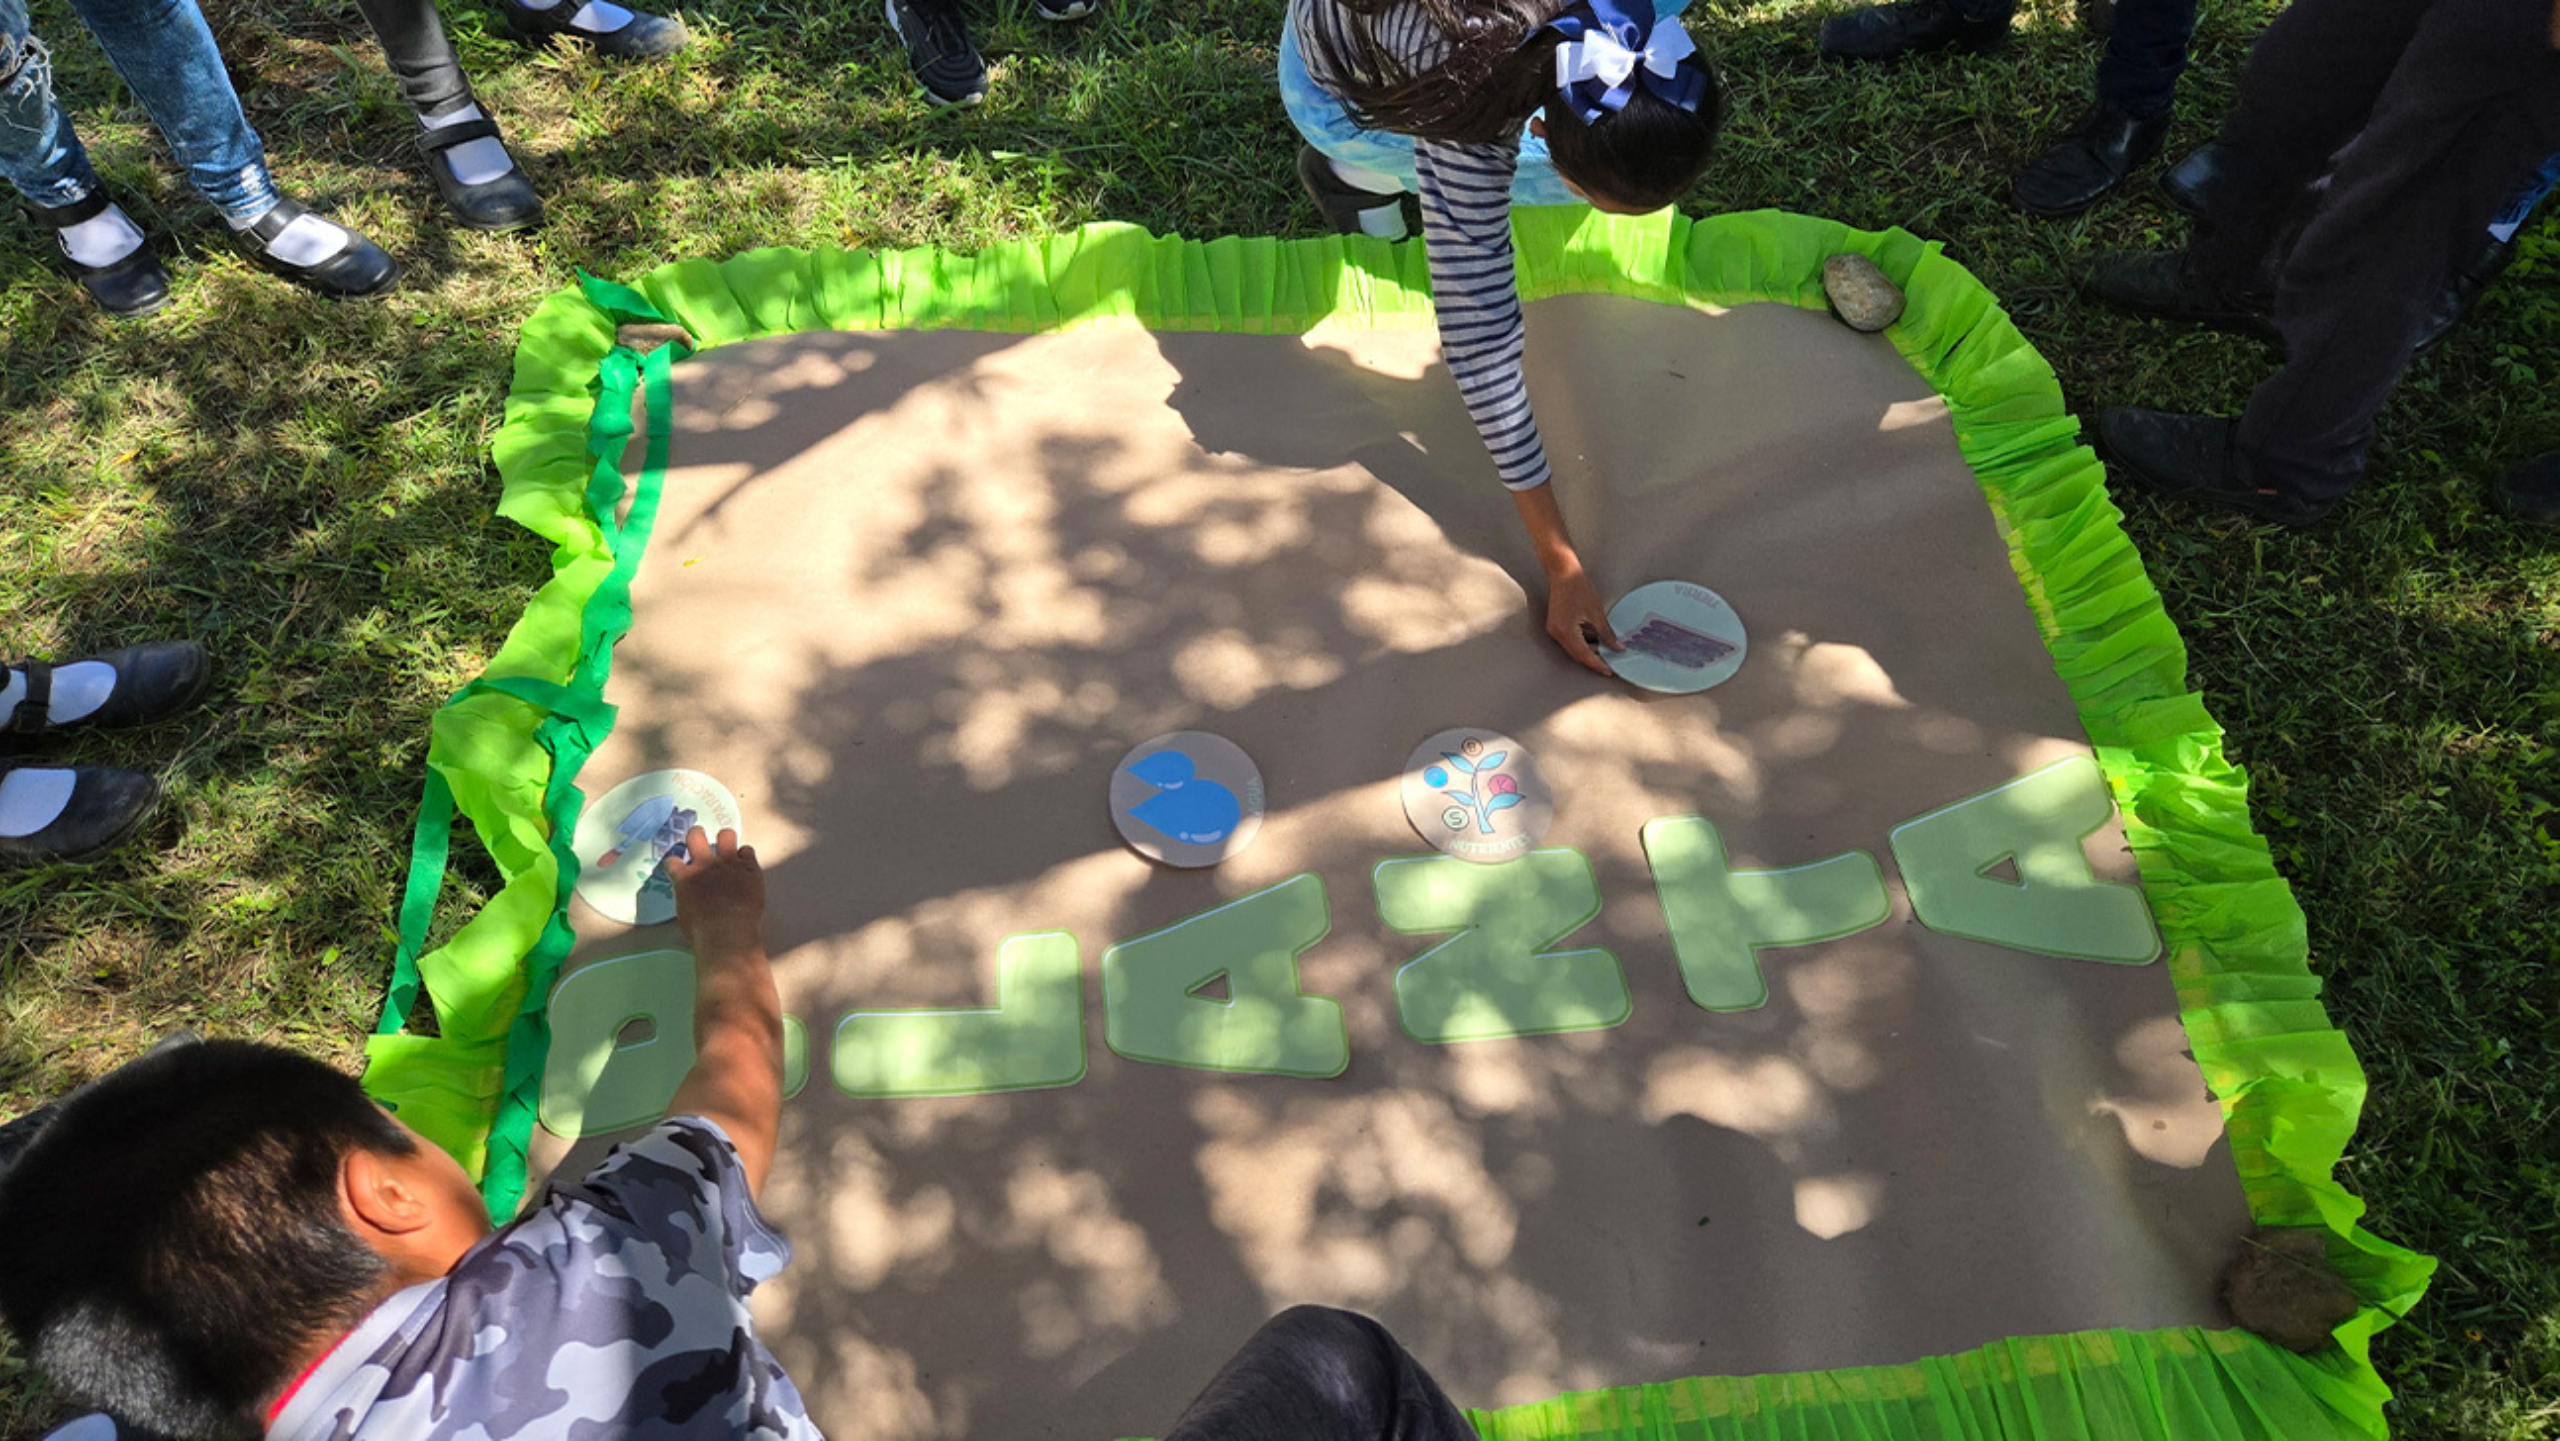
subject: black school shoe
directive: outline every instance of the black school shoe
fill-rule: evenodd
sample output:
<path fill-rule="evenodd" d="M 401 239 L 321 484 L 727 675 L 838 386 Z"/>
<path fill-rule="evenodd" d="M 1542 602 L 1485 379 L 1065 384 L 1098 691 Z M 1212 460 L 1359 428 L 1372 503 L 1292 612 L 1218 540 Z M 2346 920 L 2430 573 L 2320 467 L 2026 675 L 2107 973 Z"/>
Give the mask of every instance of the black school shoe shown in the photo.
<path fill-rule="evenodd" d="M 2117 186 L 2158 152 L 2168 127 L 2168 115 L 2139 119 L 2103 102 L 2094 106 L 2048 148 L 2023 167 L 2012 183 L 2012 200 L 2021 210 L 2045 218 L 2059 218 L 2078 213 Z"/>
<path fill-rule="evenodd" d="M 534 8 L 513 0 L 499 0 L 501 12 L 511 32 L 520 42 L 537 48 L 563 36 L 589 46 L 600 54 L 623 59 L 659 58 L 676 52 L 689 43 L 689 32 L 680 20 L 632 10 L 632 20 L 610 31 L 583 30 L 571 22 L 580 7 L 580 0 L 562 0 L 550 7 Z"/>
<path fill-rule="evenodd" d="M 1099 0 L 1034 0 L 1034 11 L 1042 20 L 1053 23 L 1063 23 L 1084 19 L 1099 8 Z"/>
<path fill-rule="evenodd" d="M 258 267 L 331 299 L 370 298 L 385 294 L 397 284 L 402 272 L 398 262 L 367 238 L 342 224 L 338 227 L 348 235 L 348 244 L 313 265 L 295 265 L 268 254 L 268 248 L 296 218 L 312 213 L 290 199 L 279 199 L 276 205 L 245 228 L 234 231 L 234 238 L 250 261 Z"/>
<path fill-rule="evenodd" d="M 969 35 L 954 0 L 884 0 L 888 24 L 904 48 L 912 72 L 934 106 L 945 108 L 975 106 L 985 99 L 988 79 L 986 68 Z"/>
<path fill-rule="evenodd" d="M 65 266 L 104 310 L 119 317 L 138 317 L 160 309 L 169 299 L 168 277 L 146 241 L 130 254 L 104 266 L 84 265 L 63 251 L 61 257 Z M 29 219 L 38 226 L 58 232 L 102 215 L 112 203 L 102 188 L 82 200 L 60 207 L 25 206 Z"/>
<path fill-rule="evenodd" d="M 1832 17 L 1820 30 L 1820 53 L 1837 58 L 1880 61 L 1944 50 L 1974 54 L 1994 48 L 2007 39 L 2012 13 L 2006 6 L 1997 16 L 1975 20 L 1964 16 L 1947 0 L 1897 0 Z"/>
<path fill-rule="evenodd" d="M 1411 199 L 1403 194 L 1379 194 L 1344 183 L 1323 153 L 1302 142 L 1296 160 L 1296 169 L 1303 188 L 1323 216 L 1328 228 L 1338 235 L 1358 236 L 1367 234 L 1361 218 L 1373 210 L 1391 207 L 1406 210 Z M 1418 211 L 1407 211 L 1407 235 L 1418 232 Z"/>
<path fill-rule="evenodd" d="M 2201 218 L 2206 215 L 2213 190 L 2227 176 L 2229 152 L 2217 140 L 2198 147 L 2164 171 L 2159 182 L 2162 193 L 2173 205 L 2193 217 Z"/>
<path fill-rule="evenodd" d="M 2510 518 L 2522 523 L 2544 528 L 2560 529 L 2560 451 L 2555 451 L 2527 462 L 2501 479 L 2495 494 L 2500 510 Z"/>
<path fill-rule="evenodd" d="M 453 147 L 478 138 L 503 142 L 497 124 L 485 118 L 448 126 L 422 127 L 415 140 L 429 173 L 448 209 L 469 229 L 492 233 L 522 229 L 538 223 L 543 215 L 543 203 L 519 165 L 494 179 L 474 184 L 462 183 L 452 169 L 449 153 Z"/>
<path fill-rule="evenodd" d="M 2272 296 L 2259 292 L 2232 292 L 2197 275 L 2189 262 L 2189 252 L 2183 248 L 2172 251 L 2118 251 L 2098 256 L 2083 279 L 2083 288 L 2101 301 L 2132 314 L 2240 333 L 2281 349 L 2282 339 L 2271 318 Z"/>
<path fill-rule="evenodd" d="M 2326 516 L 2329 506 L 2305 501 L 2259 481 L 2251 464 L 2236 442 L 2237 423 L 2226 418 L 2117 407 L 2103 410 L 2099 418 L 2099 450 L 2125 477 L 2139 487 L 2166 499 L 2231 509 L 2290 527 L 2308 527 Z"/>
<path fill-rule="evenodd" d="M 83 659 L 108 665 L 116 674 L 108 696 L 100 706 L 73 721 L 55 722 L 50 715 L 52 664 L 41 661 L 10 662 L 6 668 L 23 673 L 27 687 L 0 730 L 0 744 L 20 743 L 70 727 L 121 728 L 151 723 L 189 708 L 204 696 L 211 679 L 210 655 L 194 641 L 162 641 L 130 646 Z"/>
<path fill-rule="evenodd" d="M 73 788 L 62 812 L 43 828 L 23 837 L 0 837 L 0 868 L 52 864 L 77 864 L 96 859 L 131 838 L 146 823 L 162 795 L 158 781 L 147 774 L 114 768 L 81 766 L 67 768 L 74 776 Z"/>

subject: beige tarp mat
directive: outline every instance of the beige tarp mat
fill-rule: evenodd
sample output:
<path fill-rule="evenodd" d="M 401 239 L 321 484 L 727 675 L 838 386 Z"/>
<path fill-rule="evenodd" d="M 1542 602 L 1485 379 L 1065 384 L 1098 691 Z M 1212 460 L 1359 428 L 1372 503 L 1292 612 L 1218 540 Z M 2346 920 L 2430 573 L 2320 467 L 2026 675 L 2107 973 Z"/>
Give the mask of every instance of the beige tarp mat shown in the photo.
<path fill-rule="evenodd" d="M 767 1210 L 795 1239 L 796 1265 L 759 1294 L 766 1335 L 836 1438 L 1101 1438 L 1157 1431 L 1262 1318 L 1301 1300 L 1356 1306 L 1388 1321 L 1465 1405 L 1510 1404 L 1592 1385 L 1906 1361 L 2020 1334 L 2213 1322 L 2210 1275 L 2247 1215 L 2162 967 L 2076 962 L 1947 937 L 1914 924 L 1887 846 L 1895 825 L 2088 748 L 1938 399 L 1882 340 L 1775 305 L 1706 314 L 1611 298 L 1533 305 L 1531 373 L 1575 533 L 1606 594 L 1669 577 L 1716 587 L 1751 626 L 1751 660 L 1732 682 L 1693 698 L 1652 697 L 1574 668 L 1539 632 L 1525 542 L 1425 332 L 1233 337 L 1100 328 L 1034 338 L 962 333 L 814 334 L 719 348 L 677 368 L 674 461 L 609 691 L 621 720 L 580 781 L 586 796 L 659 766 L 707 770 L 735 790 L 771 877 L 770 937 L 787 1008 L 810 1028 L 814 1078 L 788 1107 Z M 1395 777 L 1419 739 L 1458 724 L 1501 729 L 1532 746 L 1559 798 L 1549 844 L 1589 856 L 1605 908 L 1566 944 L 1613 950 L 1634 996 L 1617 1029 L 1439 1046 L 1409 1039 L 1397 1022 L 1395 968 L 1437 941 L 1380 924 L 1371 867 L 1425 849 L 1403 817 Z M 1351 1063 L 1333 1080 L 1221 1074 L 1120 1058 L 1105 1045 L 1101 951 L 1309 870 L 1324 880 L 1332 929 L 1302 957 L 1303 987 L 1344 1007 Z M 828 1084 L 828 1036 L 850 1010 L 990 1005 L 1003 938 L 1058 929 L 1081 943 L 1088 1073 L 1072 1087 L 954 1098 L 855 1101 Z M 1651 818 L 1710 816 L 1743 866 L 1793 866 L 1853 848 L 1877 856 L 1894 888 L 1891 920 L 1843 940 L 1765 952 L 1767 1006 L 1714 1014 L 1687 1000 L 1638 834 Z M 1270 816 L 1248 851 L 1212 872 L 1153 867 L 1116 843 L 1104 800 L 1111 768 L 1133 743 L 1183 727 L 1226 735 L 1260 764 Z M 574 964 L 677 943 L 672 927 L 624 931 L 579 904 Z M 2102 876 L 2134 875 L 2112 823 L 2087 845 Z"/>

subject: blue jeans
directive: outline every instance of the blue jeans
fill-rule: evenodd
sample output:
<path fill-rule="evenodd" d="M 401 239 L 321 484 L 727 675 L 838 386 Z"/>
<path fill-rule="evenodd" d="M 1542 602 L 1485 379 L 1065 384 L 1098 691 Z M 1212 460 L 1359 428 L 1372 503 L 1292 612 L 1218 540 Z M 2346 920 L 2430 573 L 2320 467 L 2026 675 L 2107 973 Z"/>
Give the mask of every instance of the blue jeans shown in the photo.
<path fill-rule="evenodd" d="M 1308 71 L 1298 45 L 1295 23 L 1284 15 L 1277 72 L 1285 111 L 1306 142 L 1329 158 L 1397 179 L 1409 193 L 1418 191 L 1412 137 L 1391 132 L 1362 129 L 1350 115 L 1341 100 L 1321 86 Z M 1524 120 L 1519 161 L 1513 187 L 1513 204 L 1525 206 L 1584 205 L 1555 171 L 1544 140 L 1528 132 Z M 1689 0 L 1655 0 L 1657 14 L 1667 16 L 1683 11 Z"/>
<path fill-rule="evenodd" d="M 72 0 L 73 8 L 125 82 L 146 107 L 195 190 L 233 222 L 246 222 L 269 210 L 278 198 L 258 137 L 247 122 L 207 23 L 194 0 Z M 83 146 L 52 94 L 49 52 L 31 33 L 26 0 L 0 0 L 0 174 L 32 204 L 54 209 L 84 200 L 101 187 Z"/>

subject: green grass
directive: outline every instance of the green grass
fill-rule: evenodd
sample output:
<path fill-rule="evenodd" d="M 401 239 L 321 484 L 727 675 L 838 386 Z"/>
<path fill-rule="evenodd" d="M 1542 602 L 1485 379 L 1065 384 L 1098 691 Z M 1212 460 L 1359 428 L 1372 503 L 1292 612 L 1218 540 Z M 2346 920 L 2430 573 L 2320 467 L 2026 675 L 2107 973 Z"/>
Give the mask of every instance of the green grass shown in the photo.
<path fill-rule="evenodd" d="M 327 305 L 257 275 L 227 254 L 215 218 L 176 182 L 139 110 L 54 0 L 36 12 L 60 53 L 63 91 L 118 195 L 175 250 L 176 304 L 144 324 L 105 320 L 43 258 L 50 242 L 15 220 L 0 228 L 0 654 L 63 654 L 164 634 L 202 637 L 221 658 L 217 700 L 187 721 L 67 747 L 68 757 L 160 769 L 174 798 L 147 840 L 95 870 L 0 874 L 0 1115 L 96 1074 L 176 1024 L 297 1043 L 351 1064 L 379 1002 L 429 712 L 483 664 L 547 566 L 542 545 L 489 516 L 497 482 L 487 457 L 517 324 L 578 265 L 609 276 L 767 243 L 974 246 L 1105 217 L 1193 235 L 1312 232 L 1289 165 L 1294 144 L 1269 79 L 1279 0 L 1122 0 L 1081 28 L 1042 27 L 1022 0 L 981 2 L 996 91 L 976 114 L 929 113 L 868 2 L 713 0 L 689 12 L 703 39 L 676 62 L 635 68 L 514 48 L 478 0 L 455 0 L 449 19 L 485 101 L 508 125 L 552 209 L 535 235 L 482 238 L 446 224 L 407 147 L 408 122 L 350 4 L 236 0 L 215 8 L 230 61 L 287 188 L 368 230 L 409 264 L 407 285 L 384 304 Z M 2379 1350 L 2410 1438 L 2560 1438 L 2560 1060 L 2560 544 L 2497 519 L 2486 490 L 2503 467 L 2560 442 L 2560 236 L 2548 222 L 2469 328 L 2410 375 L 2386 415 L 2368 483 L 2327 529 L 2301 536 L 2132 503 L 2130 522 L 2255 790 L 2256 818 L 2310 916 L 2315 959 L 2373 1080 L 2365 1125 L 2345 1170 L 2382 1233 L 2444 1259 L 2433 1295 Z M 1738 107 L 1727 151 L 1692 210 L 1780 206 L 1939 237 L 2006 300 L 2082 409 L 2120 401 L 2228 411 L 2266 367 L 2251 345 L 2113 317 L 2072 295 L 2070 268 L 2099 246 L 2174 241 L 2182 226 L 2145 186 L 2070 224 L 2031 222 L 2002 203 L 2005 176 L 2084 101 L 2094 51 L 2058 0 L 2031 11 L 2002 55 L 1875 74 L 1819 64 L 1805 5 L 1699 1 Z M 2267 7 L 2209 5 L 2172 149 L 2205 139 Z M 55 1406 L 0 1352 L 0 1437 L 30 1433 Z"/>

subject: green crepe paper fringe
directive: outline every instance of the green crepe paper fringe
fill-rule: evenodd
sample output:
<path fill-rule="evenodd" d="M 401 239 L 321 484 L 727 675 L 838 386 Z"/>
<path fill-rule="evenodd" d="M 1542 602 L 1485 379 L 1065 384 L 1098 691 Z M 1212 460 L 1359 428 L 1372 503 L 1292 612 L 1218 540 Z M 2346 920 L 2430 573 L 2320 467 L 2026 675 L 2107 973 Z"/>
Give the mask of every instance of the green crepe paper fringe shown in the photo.
<path fill-rule="evenodd" d="M 1691 1441 L 1746 1439 L 2276 1441 L 2385 1436 L 2388 1390 L 2370 1363 L 2369 1342 L 2422 1296 L 2435 1263 L 2362 1230 L 2363 1203 L 2333 1179 L 2365 1098 L 2362 1068 L 2320 1004 L 2301 914 L 2249 820 L 2245 776 L 2223 756 L 2220 728 L 2186 684 L 2185 653 L 2048 368 L 1977 279 L 1919 238 L 1782 213 L 1624 218 L 1560 208 L 1515 213 L 1523 294 L 1606 293 L 1677 304 L 1824 306 L 1819 265 L 1832 253 L 1864 252 L 1908 292 L 1910 307 L 1886 338 L 1947 399 L 1959 448 L 1981 482 L 2044 638 L 2110 779 L 2158 921 L 2192 1049 L 2218 1099 L 2251 1211 L 2260 1224 L 2317 1227 L 2365 1304 L 2321 1355 L 2300 1358 L 2243 1332 L 2193 1328 L 2021 1338 L 1910 1365 L 1638 1385 L 1473 1414 L 1487 1441 Z M 659 267 L 634 290 L 592 279 L 548 298 L 524 327 L 495 457 L 505 484 L 498 511 L 555 544 L 554 569 L 488 671 L 565 688 L 599 707 L 612 610 L 645 536 L 614 534 L 632 355 L 614 344 L 617 320 L 673 320 L 704 347 L 810 330 L 959 329 L 1028 333 L 1113 321 L 1157 329 L 1292 334 L 1325 322 L 1408 329 L 1433 323 L 1422 248 L 1367 240 L 1159 239 L 1130 226 L 1095 225 L 1053 238 L 1000 245 L 979 254 L 771 249 Z M 414 933 L 395 967 L 393 1003 L 370 1047 L 367 1087 L 478 1175 L 496 1216 L 520 1204 L 546 1025 L 540 1008 L 566 944 L 561 841 L 578 814 L 573 765 L 585 752 L 546 709 L 506 690 L 474 688 L 435 717 L 428 767 L 494 858 L 505 885 L 441 947 L 417 954 L 443 869 L 441 828 L 421 824 Z M 433 1038 L 401 1029 L 421 987 L 435 1009 Z"/>

